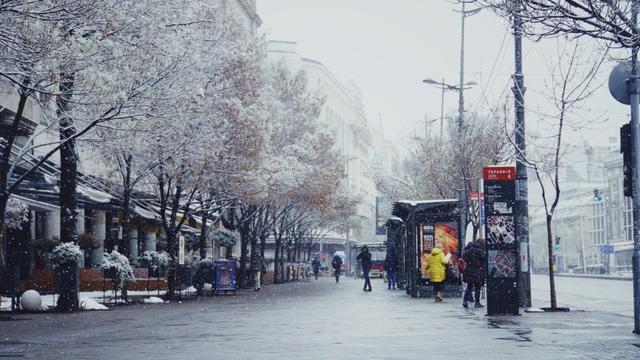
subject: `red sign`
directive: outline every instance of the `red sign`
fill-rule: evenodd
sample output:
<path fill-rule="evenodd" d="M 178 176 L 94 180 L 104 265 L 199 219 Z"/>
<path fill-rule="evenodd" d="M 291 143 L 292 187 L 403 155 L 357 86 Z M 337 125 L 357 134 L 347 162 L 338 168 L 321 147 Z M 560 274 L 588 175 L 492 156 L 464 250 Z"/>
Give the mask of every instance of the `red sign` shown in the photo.
<path fill-rule="evenodd" d="M 515 167 L 509 166 L 490 166 L 483 168 L 483 178 L 486 182 L 486 180 L 515 180 L 516 174 Z"/>
<path fill-rule="evenodd" d="M 470 195 L 471 200 L 478 200 L 478 192 L 471 192 Z M 480 192 L 480 198 L 483 199 L 484 199 L 484 192 Z"/>

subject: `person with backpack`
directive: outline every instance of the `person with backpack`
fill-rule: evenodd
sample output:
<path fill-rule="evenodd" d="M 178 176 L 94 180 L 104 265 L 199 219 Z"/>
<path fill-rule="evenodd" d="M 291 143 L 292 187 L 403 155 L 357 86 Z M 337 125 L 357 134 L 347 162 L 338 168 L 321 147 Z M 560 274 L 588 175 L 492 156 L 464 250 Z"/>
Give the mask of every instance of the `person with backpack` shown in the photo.
<path fill-rule="evenodd" d="M 369 274 L 371 268 L 371 264 L 372 256 L 368 249 L 368 248 L 365 244 L 361 250 L 357 257 L 357 258 L 361 263 L 363 273 L 364 283 L 363 291 L 367 292 L 371 292 L 372 290 L 370 281 Z"/>
<path fill-rule="evenodd" d="M 316 256 L 312 261 L 312 267 L 314 275 L 316 280 L 318 279 L 318 277 L 320 266 L 321 265 L 319 260 Z"/>
<path fill-rule="evenodd" d="M 462 268 L 460 269 L 463 275 L 463 280 L 467 285 L 463 299 L 463 307 L 468 308 L 468 303 L 475 300 L 474 308 L 482 308 L 483 306 L 480 302 L 480 295 L 485 279 L 485 266 L 486 262 L 485 245 L 484 239 L 478 238 L 465 248 L 464 252 L 459 264 Z M 474 297 L 472 297 L 472 292 L 474 293 Z"/>
<path fill-rule="evenodd" d="M 337 255 L 334 255 L 332 262 L 332 267 L 334 268 L 334 272 L 337 284 L 339 281 L 340 274 L 343 261 L 341 257 L 340 256 L 336 254 Z"/>

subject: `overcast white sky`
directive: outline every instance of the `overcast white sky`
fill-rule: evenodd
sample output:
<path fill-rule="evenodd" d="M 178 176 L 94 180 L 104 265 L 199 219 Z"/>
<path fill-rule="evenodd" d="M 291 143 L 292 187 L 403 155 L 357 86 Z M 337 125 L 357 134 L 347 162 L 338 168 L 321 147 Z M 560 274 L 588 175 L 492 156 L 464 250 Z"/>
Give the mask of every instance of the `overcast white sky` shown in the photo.
<path fill-rule="evenodd" d="M 383 119 L 383 128 L 389 138 L 397 140 L 423 130 L 422 122 L 426 114 L 432 119 L 440 116 L 440 92 L 435 88 L 420 83 L 423 78 L 443 78 L 452 83 L 458 83 L 460 40 L 460 15 L 452 10 L 460 7 L 446 0 L 258 0 L 258 12 L 263 21 L 262 30 L 270 40 L 298 41 L 298 50 L 304 56 L 320 61 L 345 83 L 351 78 L 360 86 L 369 121 L 376 121 L 380 113 Z M 480 85 L 465 93 L 467 110 L 487 111 L 489 103 L 493 107 L 510 91 L 513 68 L 513 38 L 507 22 L 487 10 L 466 19 L 465 73 L 467 81 L 477 81 Z M 527 125 L 531 133 L 542 133 L 539 113 L 550 111 L 540 94 L 549 93 L 544 84 L 549 78 L 548 59 L 554 54 L 555 40 L 542 43 L 525 42 L 524 68 L 527 91 Z M 616 136 L 619 126 L 628 119 L 628 108 L 615 102 L 604 85 L 590 101 L 581 116 L 587 119 L 597 120 L 589 129 L 571 132 L 569 142 L 580 143 L 585 140 L 594 145 L 607 146 L 609 136 Z M 457 94 L 448 92 L 445 99 L 445 112 L 454 112 L 457 108 Z M 612 64 L 604 64 L 600 80 L 604 81 Z"/>

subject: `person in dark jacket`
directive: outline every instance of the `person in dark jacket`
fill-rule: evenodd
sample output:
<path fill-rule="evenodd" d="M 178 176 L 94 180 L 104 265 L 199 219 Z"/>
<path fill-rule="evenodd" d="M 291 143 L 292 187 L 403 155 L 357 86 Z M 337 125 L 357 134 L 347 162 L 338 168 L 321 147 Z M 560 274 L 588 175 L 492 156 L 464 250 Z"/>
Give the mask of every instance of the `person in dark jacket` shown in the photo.
<path fill-rule="evenodd" d="M 485 280 L 485 266 L 486 262 L 485 245 L 484 239 L 477 239 L 465 248 L 464 253 L 462 257 L 466 264 L 466 266 L 463 272 L 463 280 L 467 285 L 467 287 L 463 299 L 463 305 L 466 309 L 468 306 L 468 302 L 475 300 L 475 307 L 480 308 L 484 306 L 480 303 L 480 293 Z M 472 298 L 472 290 L 474 293 L 474 298 Z"/>
<path fill-rule="evenodd" d="M 340 256 L 336 254 L 337 255 L 334 255 L 332 262 L 332 266 L 334 269 L 334 270 L 336 281 L 337 284 L 339 281 L 340 274 L 343 261 L 341 257 Z"/>
<path fill-rule="evenodd" d="M 319 259 L 316 257 L 315 257 L 312 262 L 312 267 L 314 275 L 316 280 L 318 279 L 318 277 L 320 266 L 321 265 Z"/>
<path fill-rule="evenodd" d="M 396 289 L 396 281 L 397 267 L 397 262 L 394 255 L 392 254 L 387 256 L 385 260 L 385 269 L 387 277 L 388 283 L 388 289 Z"/>
<path fill-rule="evenodd" d="M 365 244 L 361 250 L 357 257 L 357 258 L 361 263 L 363 273 L 364 283 L 363 291 L 372 291 L 369 274 L 371 268 L 371 264 L 372 256 L 368 249 L 368 248 Z"/>

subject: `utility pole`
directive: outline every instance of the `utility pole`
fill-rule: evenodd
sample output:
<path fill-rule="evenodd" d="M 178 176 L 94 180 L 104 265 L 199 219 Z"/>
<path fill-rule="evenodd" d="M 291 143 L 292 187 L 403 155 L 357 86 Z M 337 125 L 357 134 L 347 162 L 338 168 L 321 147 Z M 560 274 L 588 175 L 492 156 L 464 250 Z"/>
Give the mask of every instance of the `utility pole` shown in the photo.
<path fill-rule="evenodd" d="M 466 85 L 464 82 L 464 51 L 465 23 L 465 18 L 473 15 L 479 12 L 483 8 L 478 8 L 467 11 L 465 8 L 466 0 L 460 0 L 461 4 L 461 42 L 460 53 L 459 96 L 459 103 L 458 128 L 459 133 L 464 125 L 464 86 Z"/>
<path fill-rule="evenodd" d="M 633 271 L 634 314 L 634 334 L 640 334 L 640 227 L 640 177 L 638 173 L 640 169 L 640 136 L 639 121 L 640 83 L 638 78 L 640 74 L 637 62 L 639 46 L 636 40 L 632 48 L 631 67 L 631 78 L 629 79 L 631 124 L 631 131 L 633 170 L 633 221 L 634 249 L 632 257 Z M 632 7 L 632 30 L 634 38 L 638 36 L 638 7 L 640 4 L 640 0 L 633 0 Z"/>
<path fill-rule="evenodd" d="M 441 105 L 440 124 L 440 139 L 439 139 L 442 143 L 443 135 L 443 129 L 444 109 L 444 97 L 446 88 L 445 87 L 445 80 L 446 79 L 442 78 L 442 86 L 441 91 L 442 89 L 441 96 Z"/>
<path fill-rule="evenodd" d="M 581 254 L 583 270 L 583 274 L 587 275 L 587 266 L 585 250 L 584 239 L 584 227 L 580 225 L 580 236 Z M 584 214 L 582 214 L 581 217 L 581 224 L 584 224 Z"/>
<path fill-rule="evenodd" d="M 512 89 L 514 94 L 515 112 L 515 142 L 518 149 L 516 161 L 516 196 L 515 203 L 516 225 L 516 236 L 520 246 L 519 250 L 521 261 L 527 262 L 520 264 L 519 287 L 520 307 L 531 307 L 531 292 L 529 244 L 528 211 L 528 184 L 527 169 L 524 162 L 526 152 L 525 129 L 525 117 L 524 96 L 526 89 L 524 85 L 524 78 L 522 66 L 522 20 L 520 15 L 521 7 L 521 0 L 514 0 L 516 8 L 513 20 L 515 59 L 514 85 Z"/>
<path fill-rule="evenodd" d="M 465 0 L 461 2 L 462 9 L 461 12 L 461 37 L 460 60 L 460 65 L 459 98 L 459 107 L 458 128 L 458 132 L 461 131 L 464 124 L 464 97 L 463 93 L 464 81 L 464 45 L 465 23 L 465 18 L 467 15 L 465 11 Z"/>

